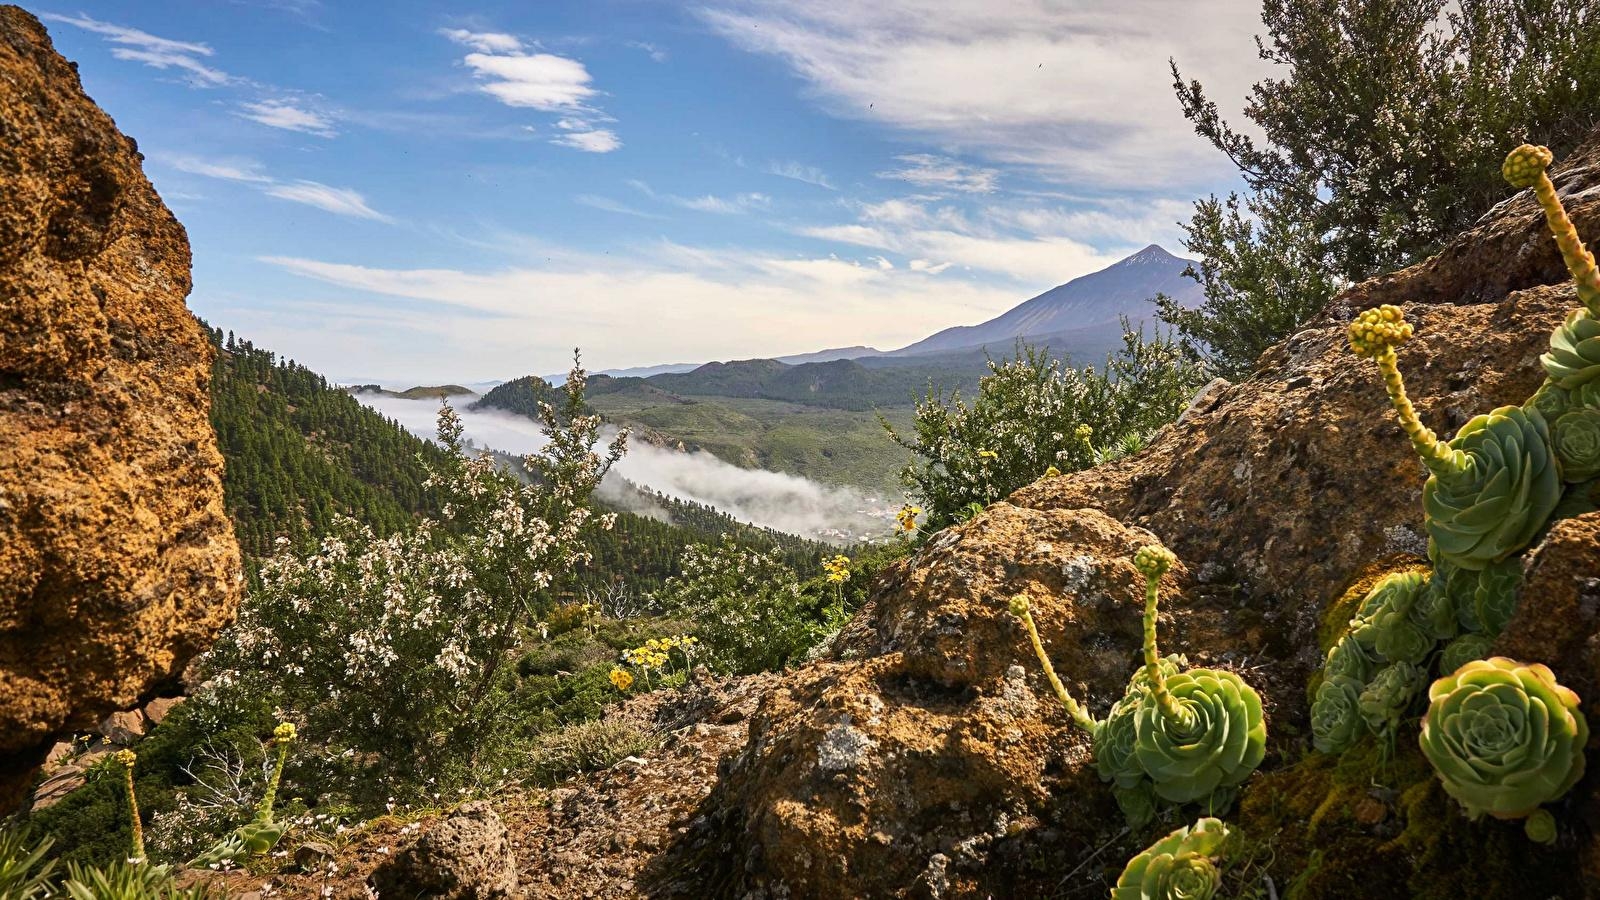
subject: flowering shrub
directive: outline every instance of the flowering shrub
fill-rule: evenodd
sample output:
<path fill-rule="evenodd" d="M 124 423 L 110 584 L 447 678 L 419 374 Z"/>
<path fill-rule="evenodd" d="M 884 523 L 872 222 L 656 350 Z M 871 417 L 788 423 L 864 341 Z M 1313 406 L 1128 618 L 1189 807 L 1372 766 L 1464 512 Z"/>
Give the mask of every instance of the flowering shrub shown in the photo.
<path fill-rule="evenodd" d="M 1020 344 L 1015 358 L 992 362 L 971 403 L 959 396 L 931 393 L 917 406 L 912 436 L 889 435 L 915 457 L 902 471 L 901 479 L 914 500 L 926 510 L 925 528 L 932 531 L 952 524 L 972 503 L 982 508 L 1050 472 L 1076 471 L 1139 448 L 1145 437 L 1180 414 L 1203 381 L 1203 375 L 1171 342 L 1159 337 L 1147 341 L 1141 332 L 1128 331 L 1120 353 L 1108 359 L 1104 370 L 1068 368 L 1045 352 Z"/>
<path fill-rule="evenodd" d="M 587 562 L 586 533 L 611 521 L 591 514 L 589 499 L 609 467 L 625 450 L 626 433 L 597 453 L 600 419 L 583 413 L 584 371 L 575 366 L 567 383 L 564 409 L 541 404 L 547 446 L 524 460 L 529 479 L 463 446 L 461 421 L 447 405 L 440 411 L 438 436 L 445 460 L 432 470 L 428 485 L 441 497 L 442 523 L 426 522 L 411 532 L 381 538 L 359 522 L 344 521 L 309 555 L 280 554 L 262 566 L 261 583 L 207 661 L 208 684 L 198 699 L 226 717 L 228 706 L 268 700 L 313 737 L 308 763 L 338 786 L 388 794 L 434 790 L 463 778 L 494 749 L 506 723 L 496 713 L 507 686 L 510 652 L 551 604 L 555 582 Z"/>
<path fill-rule="evenodd" d="M 761 551 L 741 547 L 727 537 L 715 546 L 687 548 L 681 558 L 679 575 L 668 580 L 657 601 L 671 614 L 693 623 L 711 665 L 720 671 L 743 673 L 777 669 L 806 650 L 813 638 L 812 599 L 805 594 L 797 576 L 774 551 Z"/>

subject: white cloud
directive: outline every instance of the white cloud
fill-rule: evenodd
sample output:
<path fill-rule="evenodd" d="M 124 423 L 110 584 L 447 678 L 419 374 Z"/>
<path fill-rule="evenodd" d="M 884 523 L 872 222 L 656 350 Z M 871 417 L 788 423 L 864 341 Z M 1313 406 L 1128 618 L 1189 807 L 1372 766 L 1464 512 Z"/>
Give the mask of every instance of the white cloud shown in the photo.
<path fill-rule="evenodd" d="M 173 68 L 186 72 L 191 85 L 206 87 L 224 85 L 233 81 L 231 76 L 201 61 L 214 55 L 213 49 L 204 43 L 180 41 L 159 37 L 138 29 L 101 21 L 84 15 L 72 16 L 45 13 L 40 16 L 45 20 L 71 25 L 101 35 L 114 46 L 111 52 L 114 58 L 136 62 L 162 70 Z"/>
<path fill-rule="evenodd" d="M 335 214 L 393 224 L 393 219 L 373 209 L 358 191 L 335 187 L 309 180 L 281 181 L 266 173 L 258 162 L 245 159 L 209 160 L 192 156 L 161 157 L 161 161 L 178 171 L 223 180 L 253 185 L 269 196 L 315 207 Z"/>
<path fill-rule="evenodd" d="M 315 207 L 334 214 L 391 223 L 393 219 L 371 208 L 361 194 L 352 189 L 335 187 L 308 180 L 300 180 L 295 182 L 275 184 L 264 189 L 268 195 Z"/>
<path fill-rule="evenodd" d="M 580 204 L 604 211 L 643 218 L 656 219 L 666 218 L 661 215 L 640 210 L 619 201 L 598 195 L 584 194 L 573 197 L 574 201 Z"/>
<path fill-rule="evenodd" d="M 545 53 L 527 55 L 474 52 L 466 55 L 463 61 L 482 82 L 480 89 L 510 106 L 531 108 L 549 112 L 582 109 L 584 102 L 597 93 L 590 83 L 592 79 L 584 65 L 576 60 Z"/>
<path fill-rule="evenodd" d="M 457 43 L 483 53 L 518 53 L 524 48 L 521 40 L 510 34 L 487 32 L 475 32 L 465 29 L 440 29 L 439 33 Z"/>
<path fill-rule="evenodd" d="M 970 166 L 948 158 L 927 154 L 910 154 L 896 157 L 897 161 L 905 164 L 899 169 L 877 173 L 877 177 L 904 181 L 921 186 L 975 193 L 986 193 L 995 191 L 1000 171 L 992 168 Z"/>
<path fill-rule="evenodd" d="M 832 190 L 837 189 L 825 172 L 817 167 L 791 161 L 769 161 L 764 170 L 770 174 Z"/>
<path fill-rule="evenodd" d="M 336 135 L 332 118 L 324 113 L 305 108 L 290 100 L 266 100 L 258 102 L 249 102 L 242 104 L 241 116 L 267 126 L 280 129 L 311 134 L 323 137 L 332 137 Z"/>
<path fill-rule="evenodd" d="M 1230 172 L 1225 161 L 1192 132 L 1173 95 L 1167 60 L 1174 57 L 1187 77 L 1199 77 L 1227 110 L 1243 99 L 1250 83 L 1269 70 L 1257 57 L 1250 35 L 1262 31 L 1259 4 L 1240 0 L 1128 0 L 1113 4 L 1095 0 L 1016 0 L 998 15 L 992 0 L 877 0 L 871 3 L 812 3 L 801 0 L 716 0 L 699 13 L 717 33 L 741 48 L 780 59 L 809 84 L 817 101 L 831 113 L 886 124 L 955 152 L 980 155 L 991 162 L 1027 166 L 1046 178 L 1095 184 L 1186 184 Z"/>
<path fill-rule="evenodd" d="M 626 45 L 631 48 L 640 50 L 648 54 L 654 62 L 661 63 L 668 61 L 669 56 L 666 50 L 650 42 L 638 41 L 628 41 Z"/>
<path fill-rule="evenodd" d="M 592 153 L 606 153 L 619 149 L 623 144 L 613 130 L 601 128 L 587 131 L 571 131 L 553 138 L 550 143 Z"/>
<path fill-rule="evenodd" d="M 557 254 L 541 265 L 489 270 L 379 268 L 307 258 L 265 257 L 267 263 L 340 291 L 336 305 L 353 314 L 391 317 L 392 340 L 407 346 L 406 377 L 492 378 L 518 371 L 561 371 L 572 347 L 580 345 L 593 368 L 599 369 L 661 359 L 725 359 L 775 356 L 841 344 L 840 322 L 849 322 L 847 341 L 897 347 L 955 323 L 983 321 L 1029 295 L 1018 288 L 962 278 L 929 279 L 926 274 L 839 258 L 764 255 L 741 248 L 691 247 L 663 241 L 628 255 Z M 336 371 L 378 371 L 392 364 L 392 352 L 378 349 L 360 358 L 331 359 Z M 346 293 L 352 291 L 415 302 L 363 301 Z"/>
<path fill-rule="evenodd" d="M 191 156 L 163 156 L 160 160 L 175 169 L 187 173 L 225 180 L 249 183 L 272 183 L 273 179 L 261 171 L 261 163 L 246 159 L 231 159 L 209 160 Z"/>

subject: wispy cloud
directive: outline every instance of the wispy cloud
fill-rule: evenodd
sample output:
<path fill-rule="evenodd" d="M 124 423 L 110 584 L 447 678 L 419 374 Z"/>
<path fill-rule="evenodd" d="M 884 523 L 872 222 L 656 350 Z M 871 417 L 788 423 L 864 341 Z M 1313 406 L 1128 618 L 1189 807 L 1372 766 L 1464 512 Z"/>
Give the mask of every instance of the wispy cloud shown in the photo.
<path fill-rule="evenodd" d="M 770 207 L 771 197 L 761 192 L 744 192 L 728 196 L 706 195 L 695 197 L 685 197 L 657 191 L 643 180 L 629 180 L 629 185 L 653 200 L 696 211 L 720 214 L 741 214 Z"/>
<path fill-rule="evenodd" d="M 85 15 L 69 16 L 46 13 L 41 15 L 44 20 L 71 25 L 100 35 L 114 45 L 111 51 L 114 58 L 136 62 L 162 70 L 177 69 L 187 73 L 187 80 L 197 87 L 213 87 L 227 84 L 235 80 L 226 73 L 201 61 L 215 54 L 208 44 L 163 38 L 138 29 L 97 20 Z"/>
<path fill-rule="evenodd" d="M 325 113 L 308 108 L 293 101 L 277 99 L 243 103 L 239 114 L 243 117 L 273 128 L 310 134 L 322 137 L 333 137 L 337 134 L 332 117 Z"/>
<path fill-rule="evenodd" d="M 602 196 L 590 194 L 583 194 L 573 197 L 574 201 L 582 205 L 608 212 L 650 219 L 664 219 L 664 216 L 637 209 L 619 201 Z"/>
<path fill-rule="evenodd" d="M 1261 31 L 1260 4 L 1226 0 L 1130 0 L 1114 4 L 1069 0 L 1014 0 L 997 16 L 992 0 L 881 0 L 871 3 L 817 3 L 800 0 L 713 0 L 697 12 L 719 34 L 738 48 L 779 59 L 808 84 L 816 101 L 832 115 L 869 120 L 936 143 L 947 151 L 981 156 L 991 163 L 1023 166 L 1042 177 L 1064 182 L 1174 184 L 1226 175 L 1228 167 L 1180 116 L 1166 62 L 1174 57 L 1189 76 L 1200 77 L 1220 100 L 1244 97 L 1251 82 L 1269 70 L 1258 57 L 1249 35 Z"/>
<path fill-rule="evenodd" d="M 295 182 L 275 184 L 265 189 L 265 193 L 271 196 L 315 207 L 334 214 L 383 222 L 392 223 L 393 219 L 371 208 L 361 194 L 351 189 L 334 187 L 313 181 L 301 180 Z"/>
<path fill-rule="evenodd" d="M 808 165 L 793 161 L 769 161 L 764 168 L 766 173 L 821 187 L 830 190 L 837 190 L 827 174 L 819 167 Z"/>
<path fill-rule="evenodd" d="M 996 188 L 1000 173 L 997 169 L 972 166 L 944 157 L 926 154 L 897 155 L 896 160 L 903 164 L 900 168 L 877 173 L 877 177 L 908 182 L 919 186 L 975 193 L 992 193 Z"/>
<path fill-rule="evenodd" d="M 160 161 L 178 171 L 221 180 L 250 184 L 269 196 L 314 207 L 338 215 L 393 224 L 394 219 L 373 209 L 359 192 L 352 189 L 335 187 L 309 180 L 280 181 L 264 171 L 260 163 L 252 160 L 234 158 L 215 160 L 180 155 L 161 157 Z"/>
<path fill-rule="evenodd" d="M 472 72 L 480 90 L 508 106 L 563 114 L 556 126 L 566 132 L 551 139 L 549 143 L 591 153 L 605 153 L 620 149 L 622 143 L 615 131 L 600 125 L 614 120 L 589 104 L 599 94 L 585 65 L 577 60 L 545 52 L 529 52 L 528 46 L 514 35 L 492 32 L 477 32 L 464 29 L 443 29 L 439 32 L 447 38 L 472 50 L 461 61 Z"/>
<path fill-rule="evenodd" d="M 659 63 L 664 63 L 668 61 L 669 55 L 665 49 L 653 43 L 642 41 L 628 41 L 625 45 L 631 48 L 640 50 L 648 54 L 653 61 Z"/>

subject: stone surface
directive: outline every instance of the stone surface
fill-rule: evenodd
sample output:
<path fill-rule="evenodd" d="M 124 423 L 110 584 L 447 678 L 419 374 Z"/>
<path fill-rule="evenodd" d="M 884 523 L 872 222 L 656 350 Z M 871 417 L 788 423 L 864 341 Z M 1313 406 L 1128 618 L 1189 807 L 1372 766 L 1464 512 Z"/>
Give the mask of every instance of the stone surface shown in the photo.
<path fill-rule="evenodd" d="M 160 725 L 170 713 L 185 701 L 185 697 L 173 697 L 169 698 L 157 698 L 147 703 L 143 709 L 144 715 L 152 725 Z"/>
<path fill-rule="evenodd" d="M 108 740 L 122 746 L 130 746 L 145 734 L 147 721 L 141 709 L 115 712 L 102 719 L 98 729 L 99 733 Z"/>
<path fill-rule="evenodd" d="M 370 883 L 381 900 L 497 900 L 519 896 L 516 866 L 504 824 L 487 801 L 476 801 L 463 805 L 372 872 Z"/>
<path fill-rule="evenodd" d="M 233 614 L 240 590 L 239 552 L 222 505 L 222 463 L 208 419 L 211 346 L 184 303 L 191 286 L 187 236 L 144 177 L 135 144 L 85 95 L 73 66 L 56 54 L 40 22 L 17 7 L 0 7 L 0 456 L 0 811 L 20 801 L 30 776 L 58 734 L 93 727 L 110 711 L 132 707 L 158 683 L 173 678 Z"/>

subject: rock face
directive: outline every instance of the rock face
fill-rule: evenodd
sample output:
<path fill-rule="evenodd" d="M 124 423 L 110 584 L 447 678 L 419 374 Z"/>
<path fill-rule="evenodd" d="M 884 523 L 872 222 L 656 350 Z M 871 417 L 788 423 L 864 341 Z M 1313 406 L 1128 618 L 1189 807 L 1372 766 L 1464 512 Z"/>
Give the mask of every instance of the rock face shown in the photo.
<path fill-rule="evenodd" d="M 1403 306 L 1418 335 L 1400 355 L 1408 387 L 1426 423 L 1447 436 L 1474 414 L 1525 401 L 1544 376 L 1537 362 L 1552 328 L 1578 303 L 1539 212 L 1526 194 L 1508 201 L 1429 261 L 1345 291 L 1311 326 L 1273 348 L 1241 385 L 1214 385 L 1143 453 L 1090 471 L 1043 480 L 935 539 L 884 580 L 826 657 L 786 677 L 753 717 L 747 746 L 729 761 L 705 808 L 705 827 L 724 841 L 720 859 L 682 857 L 719 896 L 781 897 L 1103 896 L 1125 861 L 1157 835 L 1200 813 L 1190 808 L 1132 835 L 1089 762 L 1087 741 L 1061 713 L 1005 603 L 1013 593 L 1028 593 L 1056 667 L 1068 685 L 1101 717 L 1138 663 L 1139 590 L 1128 558 L 1136 546 L 1157 537 L 1185 563 L 1166 577 L 1162 651 L 1187 653 L 1191 663 L 1235 669 L 1263 695 L 1269 721 L 1269 756 L 1229 819 L 1272 848 L 1258 851 L 1255 893 L 1267 872 L 1285 897 L 1580 897 L 1579 869 L 1600 876 L 1600 791 L 1591 775 L 1556 812 L 1564 834 L 1560 851 L 1536 850 L 1513 824 L 1468 822 L 1439 788 L 1415 747 L 1416 731 L 1403 731 L 1393 756 L 1365 761 L 1309 754 L 1307 687 L 1322 659 L 1321 637 L 1349 618 L 1347 593 L 1389 570 L 1423 562 L 1422 468 L 1395 420 L 1374 365 L 1349 353 L 1344 328 L 1356 311 L 1384 302 Z M 1550 666 L 1600 713 L 1600 522 L 1593 513 L 1557 523 L 1527 560 L 1529 581 L 1498 651 Z M 1553 174 L 1570 212 L 1590 244 L 1600 241 L 1600 136 L 1599 132 Z"/>
<path fill-rule="evenodd" d="M 0 7 L 0 811 L 14 804 L 57 732 L 92 727 L 110 711 L 134 706 L 155 685 L 174 676 L 233 615 L 240 589 L 240 556 L 222 504 L 222 463 L 208 419 L 208 385 L 213 352 L 203 330 L 184 306 L 191 284 L 187 237 L 142 172 L 137 148 L 84 93 L 73 66 L 56 54 L 39 21 L 14 6 Z"/>
<path fill-rule="evenodd" d="M 516 866 L 504 824 L 486 801 L 465 804 L 373 872 L 370 881 L 380 900 L 502 900 L 518 896 Z"/>

